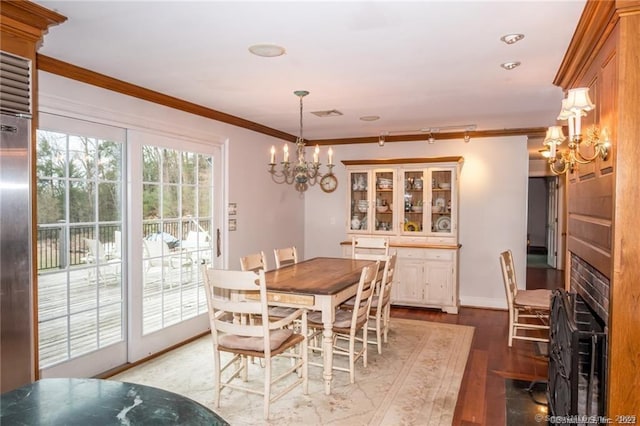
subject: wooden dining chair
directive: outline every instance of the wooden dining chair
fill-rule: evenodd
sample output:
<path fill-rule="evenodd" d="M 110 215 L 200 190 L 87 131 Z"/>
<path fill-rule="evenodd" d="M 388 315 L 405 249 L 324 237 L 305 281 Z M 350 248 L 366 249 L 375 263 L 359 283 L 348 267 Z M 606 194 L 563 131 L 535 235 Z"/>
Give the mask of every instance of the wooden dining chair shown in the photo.
<path fill-rule="evenodd" d="M 549 330 L 548 320 L 550 309 L 551 290 L 544 289 L 530 290 L 519 290 L 517 286 L 516 275 L 511 251 L 507 250 L 500 254 L 500 261 L 508 305 L 509 317 L 508 346 L 511 347 L 513 339 L 517 339 L 542 342 L 549 342 L 548 333 L 545 338 L 526 334 L 518 334 L 519 329 L 525 331 L 538 330 Z"/>
<path fill-rule="evenodd" d="M 216 407 L 220 407 L 220 393 L 225 387 L 263 395 L 264 418 L 268 420 L 270 403 L 275 401 L 301 384 L 305 396 L 308 392 L 307 314 L 305 309 L 298 309 L 290 316 L 276 320 L 271 319 L 268 312 L 266 284 L 264 270 L 256 272 L 223 270 L 208 268 L 203 265 L 205 289 L 213 344 L 215 396 L 214 402 Z M 248 382 L 248 370 L 253 365 L 264 373 L 263 391 L 242 382 Z M 236 320 L 245 315 L 259 316 L 264 319 L 258 325 Z M 248 362 L 248 357 L 264 359 L 263 367 Z M 273 361 L 278 357 L 289 358 L 290 362 L 278 363 L 276 371 Z M 258 300 L 245 298 L 246 294 L 251 292 L 260 294 Z M 295 320 L 300 322 L 300 333 L 295 332 L 291 326 Z M 223 353 L 231 354 L 230 359 L 223 363 Z"/>
<path fill-rule="evenodd" d="M 333 369 L 339 371 L 350 372 L 350 383 L 355 383 L 355 363 L 359 358 L 363 358 L 363 365 L 367 368 L 367 345 L 368 321 L 372 298 L 374 292 L 380 261 L 376 261 L 376 265 L 363 267 L 357 289 L 354 309 L 349 311 L 342 309 L 336 309 L 333 327 L 333 355 L 348 356 L 348 369 L 334 364 Z M 311 337 L 322 336 L 324 328 L 321 312 L 314 311 L 309 313 L 308 326 L 312 330 Z M 322 345 L 314 346 L 310 348 L 315 351 L 322 351 Z M 322 367 L 323 364 L 309 362 L 309 364 Z M 361 348 L 356 349 L 357 342 Z M 361 338 L 357 335 L 361 331 Z"/>
<path fill-rule="evenodd" d="M 289 265 L 297 263 L 298 261 L 297 251 L 295 246 L 291 247 L 277 249 L 274 249 L 274 253 L 276 268 L 280 268 L 280 267 Z"/>
<path fill-rule="evenodd" d="M 265 255 L 263 251 L 261 252 L 244 256 L 240 258 L 241 271 L 252 271 L 256 272 L 261 269 L 268 270 L 267 262 Z"/>

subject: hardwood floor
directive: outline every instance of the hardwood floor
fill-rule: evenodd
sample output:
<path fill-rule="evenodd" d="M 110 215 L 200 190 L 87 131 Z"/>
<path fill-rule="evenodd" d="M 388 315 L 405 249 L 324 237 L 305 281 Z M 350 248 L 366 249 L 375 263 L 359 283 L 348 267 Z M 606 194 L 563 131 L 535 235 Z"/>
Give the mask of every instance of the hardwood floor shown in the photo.
<path fill-rule="evenodd" d="M 506 310 L 496 310 L 462 307 L 458 315 L 453 315 L 434 310 L 392 307 L 392 317 L 414 319 L 474 326 L 475 333 L 460 391 L 452 425 L 506 425 L 505 377 L 527 381 L 546 380 L 548 362 L 546 357 L 538 353 L 534 342 L 515 340 L 511 348 L 507 347 L 508 326 L 508 315 Z M 563 285 L 563 272 L 552 269 L 527 268 L 527 289 L 544 288 L 553 289 Z"/>

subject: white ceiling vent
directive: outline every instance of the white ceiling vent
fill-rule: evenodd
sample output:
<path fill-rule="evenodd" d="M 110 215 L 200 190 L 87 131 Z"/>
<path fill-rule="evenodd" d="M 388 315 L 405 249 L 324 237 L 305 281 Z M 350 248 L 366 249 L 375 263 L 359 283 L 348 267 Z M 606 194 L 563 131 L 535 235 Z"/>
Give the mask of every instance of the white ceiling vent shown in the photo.
<path fill-rule="evenodd" d="M 341 116 L 344 114 L 343 113 L 335 109 L 331 109 L 333 110 L 317 111 L 312 111 L 311 114 L 313 114 L 319 117 L 330 117 Z"/>

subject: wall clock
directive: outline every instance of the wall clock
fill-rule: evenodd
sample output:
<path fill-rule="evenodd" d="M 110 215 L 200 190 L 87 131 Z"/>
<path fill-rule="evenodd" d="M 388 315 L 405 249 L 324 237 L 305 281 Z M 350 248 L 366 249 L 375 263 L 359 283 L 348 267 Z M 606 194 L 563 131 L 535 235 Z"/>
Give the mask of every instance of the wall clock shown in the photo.
<path fill-rule="evenodd" d="M 337 187 L 338 183 L 337 178 L 332 174 L 326 174 L 321 178 L 320 183 L 321 188 L 324 192 L 329 193 L 333 192 Z"/>

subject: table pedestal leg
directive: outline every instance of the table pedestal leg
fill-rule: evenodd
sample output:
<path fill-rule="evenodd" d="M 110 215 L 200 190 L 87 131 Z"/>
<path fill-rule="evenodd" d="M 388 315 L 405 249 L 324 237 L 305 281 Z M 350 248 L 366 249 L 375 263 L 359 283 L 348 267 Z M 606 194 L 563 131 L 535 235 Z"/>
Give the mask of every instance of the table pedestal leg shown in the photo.
<path fill-rule="evenodd" d="M 332 372 L 333 350 L 333 337 L 332 322 L 328 324 L 324 322 L 323 339 L 323 373 L 325 392 L 326 395 L 330 395 L 331 391 Z"/>

